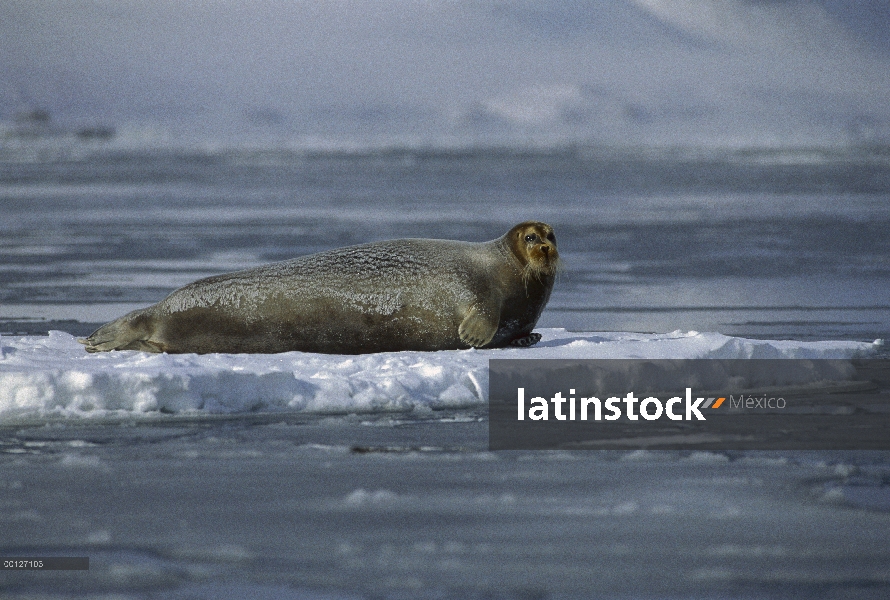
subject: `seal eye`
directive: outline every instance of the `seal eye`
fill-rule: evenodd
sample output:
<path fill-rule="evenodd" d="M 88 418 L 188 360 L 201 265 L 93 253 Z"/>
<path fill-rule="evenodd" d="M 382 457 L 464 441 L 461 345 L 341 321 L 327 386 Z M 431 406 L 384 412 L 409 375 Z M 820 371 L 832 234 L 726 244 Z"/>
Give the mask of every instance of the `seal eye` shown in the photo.
<path fill-rule="evenodd" d="M 555 237 L 553 233 L 552 232 L 547 235 L 547 239 L 550 241 L 555 243 Z"/>
<path fill-rule="evenodd" d="M 534 241 L 538 237 L 534 234 L 529 234 L 525 236 L 525 241 L 530 243 Z"/>

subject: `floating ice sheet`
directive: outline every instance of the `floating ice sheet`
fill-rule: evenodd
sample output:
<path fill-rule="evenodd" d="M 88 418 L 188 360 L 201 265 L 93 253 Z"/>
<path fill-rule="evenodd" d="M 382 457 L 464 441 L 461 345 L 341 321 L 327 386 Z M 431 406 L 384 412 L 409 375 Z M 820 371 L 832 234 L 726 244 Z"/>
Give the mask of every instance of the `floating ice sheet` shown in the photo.
<path fill-rule="evenodd" d="M 663 334 L 569 332 L 563 329 L 540 329 L 544 339 L 531 349 L 512 349 L 385 353 L 348 356 L 294 352 L 270 355 L 246 354 L 175 355 L 142 353 L 133 351 L 87 354 L 72 335 L 55 331 L 48 336 L 0 337 L 0 422 L 47 418 L 150 418 L 164 414 L 232 414 L 258 412 L 313 413 L 350 413 L 426 411 L 433 409 L 485 406 L 488 392 L 488 360 L 494 358 L 790 358 L 808 359 L 868 356 L 876 345 L 863 342 L 837 341 L 812 342 L 751 340 L 710 333 L 676 331 Z"/>

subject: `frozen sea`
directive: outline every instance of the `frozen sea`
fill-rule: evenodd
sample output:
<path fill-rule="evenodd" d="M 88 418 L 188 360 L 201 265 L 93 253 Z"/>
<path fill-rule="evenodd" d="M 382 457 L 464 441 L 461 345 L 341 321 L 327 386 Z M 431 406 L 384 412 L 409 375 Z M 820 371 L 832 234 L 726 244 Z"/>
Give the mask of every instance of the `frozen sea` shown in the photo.
<path fill-rule="evenodd" d="M 131 148 L 106 146 L 0 147 L 0 556 L 90 556 L 90 571 L 0 572 L 2 598 L 564 599 L 890 598 L 890 452 L 672 451 L 489 451 L 487 447 L 487 361 L 491 358 L 805 358 L 887 357 L 890 317 L 890 154 L 881 149 L 662 150 L 567 147 L 543 149 L 391 148 Z M 552 223 L 566 265 L 538 327 L 544 339 L 535 349 L 337 356 L 290 353 L 272 356 L 85 354 L 75 337 L 200 277 L 355 243 L 402 237 L 490 240 L 525 218 Z"/>

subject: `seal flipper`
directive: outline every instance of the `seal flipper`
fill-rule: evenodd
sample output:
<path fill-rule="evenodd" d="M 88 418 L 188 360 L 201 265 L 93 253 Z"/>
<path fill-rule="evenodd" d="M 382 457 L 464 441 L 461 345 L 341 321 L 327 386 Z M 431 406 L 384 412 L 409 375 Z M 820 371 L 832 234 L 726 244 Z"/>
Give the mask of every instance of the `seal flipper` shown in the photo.
<path fill-rule="evenodd" d="M 523 347 L 529 347 L 534 345 L 539 342 L 542 338 L 541 334 L 532 332 L 527 335 L 523 337 L 517 338 L 511 341 L 510 344 L 512 346 Z"/>
<path fill-rule="evenodd" d="M 459 327 L 458 332 L 461 341 L 473 347 L 480 348 L 491 342 L 498 329 L 499 315 L 492 316 L 486 312 L 479 311 L 475 306 L 469 310 Z"/>
<path fill-rule="evenodd" d="M 85 339 L 76 340 L 86 346 L 85 350 L 91 353 L 116 350 L 137 350 L 156 353 L 165 351 L 162 345 L 150 340 L 151 334 L 150 317 L 141 310 L 124 316 L 101 327 Z"/>

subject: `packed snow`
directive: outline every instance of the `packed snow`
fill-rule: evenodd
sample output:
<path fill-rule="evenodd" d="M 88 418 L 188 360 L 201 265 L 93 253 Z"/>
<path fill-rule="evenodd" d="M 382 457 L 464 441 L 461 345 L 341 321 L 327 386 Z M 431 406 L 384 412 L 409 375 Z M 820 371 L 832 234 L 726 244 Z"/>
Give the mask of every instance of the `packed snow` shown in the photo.
<path fill-rule="evenodd" d="M 331 413 L 404 412 L 482 406 L 488 401 L 488 359 L 681 358 L 845 358 L 870 355 L 877 344 L 847 341 L 804 342 L 751 340 L 695 331 L 658 334 L 569 332 L 563 329 L 540 329 L 544 339 L 533 348 L 385 353 L 350 356 L 294 352 L 269 355 L 248 354 L 170 355 L 128 351 L 87 354 L 72 335 L 54 330 L 49 336 L 0 337 L 0 418 L 4 421 L 41 418 L 88 418 L 151 417 L 166 414 L 224 414 L 258 412 Z"/>

